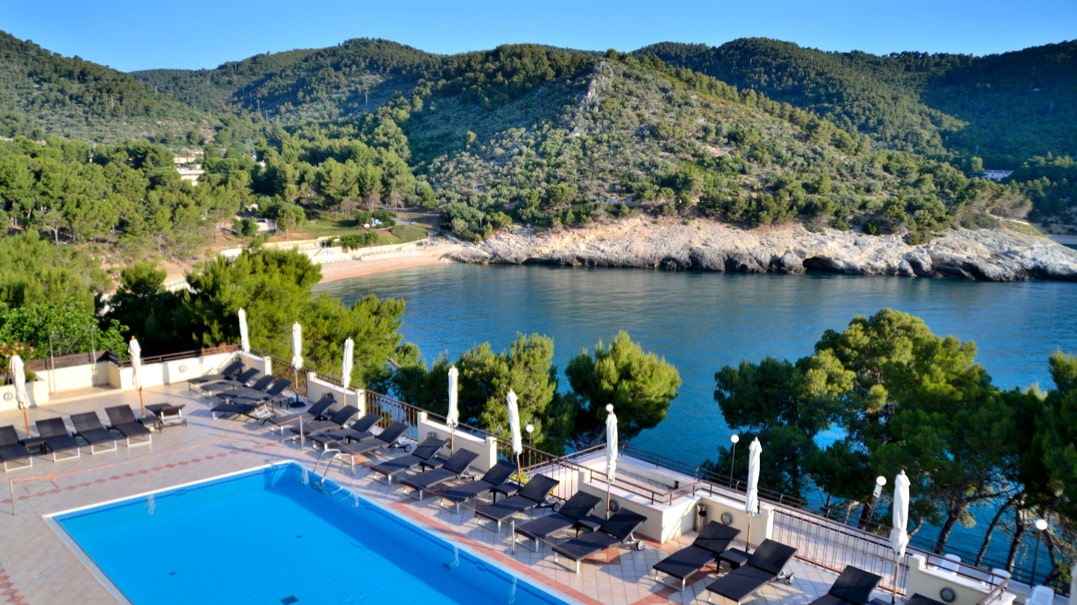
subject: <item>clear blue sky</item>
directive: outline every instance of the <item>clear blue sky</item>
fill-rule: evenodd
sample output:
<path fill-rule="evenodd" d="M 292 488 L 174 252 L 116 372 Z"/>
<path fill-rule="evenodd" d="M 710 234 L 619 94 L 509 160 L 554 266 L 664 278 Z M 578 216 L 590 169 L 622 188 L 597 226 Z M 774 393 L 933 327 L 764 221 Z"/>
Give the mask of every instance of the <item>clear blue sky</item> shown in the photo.
<path fill-rule="evenodd" d="M 400 42 L 428 52 L 446 54 L 490 49 L 504 43 L 538 43 L 577 49 L 630 51 L 652 43 L 668 41 L 717 45 L 742 37 L 769 37 L 827 51 L 859 50 L 875 54 L 914 51 L 988 55 L 1077 39 L 1077 0 L 669 0 L 665 1 L 617 0 L 416 0 L 397 2 L 366 0 L 212 0 L 161 1 L 157 0 L 0 0 L 0 29 L 65 56 L 77 56 L 124 71 L 154 68 L 210 68 L 259 53 L 332 46 L 351 38 L 370 37 Z"/>

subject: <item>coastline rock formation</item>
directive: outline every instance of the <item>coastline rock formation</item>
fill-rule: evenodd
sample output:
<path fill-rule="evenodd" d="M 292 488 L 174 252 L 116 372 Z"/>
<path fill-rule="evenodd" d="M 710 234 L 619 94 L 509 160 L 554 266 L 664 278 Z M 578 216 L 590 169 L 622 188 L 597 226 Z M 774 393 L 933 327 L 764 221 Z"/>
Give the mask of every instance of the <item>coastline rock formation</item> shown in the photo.
<path fill-rule="evenodd" d="M 517 264 L 532 263 L 577 266 L 648 268 L 666 270 L 799 273 L 813 271 L 868 275 L 936 277 L 991 281 L 1019 281 L 1033 279 L 1077 281 L 1077 251 L 1061 245 L 1044 236 L 1021 233 L 1001 227 L 994 229 L 956 229 L 920 245 L 907 245 L 899 235 L 873 236 L 851 231 L 825 230 L 811 231 L 799 224 L 746 230 L 704 219 L 686 221 L 664 218 L 634 217 L 611 223 L 540 233 L 524 228 L 498 234 L 482 243 L 458 248 L 449 257 L 460 262 Z"/>

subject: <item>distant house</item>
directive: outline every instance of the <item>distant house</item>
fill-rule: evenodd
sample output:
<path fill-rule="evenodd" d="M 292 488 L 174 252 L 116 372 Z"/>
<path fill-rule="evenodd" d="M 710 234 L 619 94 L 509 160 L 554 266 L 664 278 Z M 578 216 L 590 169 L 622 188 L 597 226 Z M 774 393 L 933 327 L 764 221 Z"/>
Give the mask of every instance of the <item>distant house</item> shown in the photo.
<path fill-rule="evenodd" d="M 982 174 L 982 177 L 988 180 L 995 181 L 1001 181 L 1010 176 L 1013 172 L 1013 170 L 997 170 L 985 169 Z"/>

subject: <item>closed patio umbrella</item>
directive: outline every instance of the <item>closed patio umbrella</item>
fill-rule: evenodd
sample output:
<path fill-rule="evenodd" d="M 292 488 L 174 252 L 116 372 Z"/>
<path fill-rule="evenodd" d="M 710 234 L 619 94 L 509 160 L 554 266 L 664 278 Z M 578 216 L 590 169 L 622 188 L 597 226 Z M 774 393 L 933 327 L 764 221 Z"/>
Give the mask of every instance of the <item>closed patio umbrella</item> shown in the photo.
<path fill-rule="evenodd" d="M 347 338 L 344 344 L 344 348 L 342 364 L 342 387 L 346 392 L 350 385 L 354 359 L 354 342 L 352 338 Z"/>
<path fill-rule="evenodd" d="M 134 388 L 137 389 L 140 402 L 141 413 L 144 418 L 145 414 L 145 409 L 142 392 L 141 357 L 141 348 L 139 343 L 133 335 L 129 343 L 128 351 L 131 362 L 132 372 L 132 380 Z"/>
<path fill-rule="evenodd" d="M 760 458 L 762 450 L 758 437 L 755 437 L 750 445 L 749 450 L 748 479 L 745 506 L 745 511 L 748 515 L 746 542 L 746 551 L 750 551 L 750 542 L 752 518 L 758 513 L 759 507 L 758 482 L 760 471 Z"/>
<path fill-rule="evenodd" d="M 617 418 L 614 412 L 614 407 L 611 403 L 606 406 L 607 413 L 606 426 L 606 467 L 607 489 L 607 499 L 606 506 L 608 519 L 610 510 L 610 495 L 612 483 L 615 479 L 618 455 L 618 433 Z"/>
<path fill-rule="evenodd" d="M 520 455 L 522 452 L 522 439 L 519 414 L 517 399 L 517 395 L 510 389 L 507 395 L 508 414 L 512 444 L 512 450 L 515 456 L 517 465 L 517 479 L 522 482 L 523 478 L 520 463 Z"/>
<path fill-rule="evenodd" d="M 892 507 L 892 529 L 890 535 L 891 544 L 895 554 L 894 589 L 892 596 L 892 603 L 896 603 L 896 589 L 898 572 L 901 558 L 905 555 L 906 549 L 909 543 L 909 537 L 907 529 L 908 520 L 909 496 L 910 481 L 903 469 L 896 477 L 894 483 L 894 491 Z"/>
<path fill-rule="evenodd" d="M 301 326 L 298 322 L 294 322 L 292 330 L 292 349 L 293 353 L 292 360 L 292 364 L 297 370 L 302 367 L 303 363 L 302 350 L 302 330 Z"/>
<path fill-rule="evenodd" d="M 448 410 L 446 418 L 446 424 L 451 428 L 451 451 L 455 452 L 455 429 L 459 421 L 458 396 L 458 379 L 459 371 L 455 366 L 451 366 L 448 372 Z"/>
<path fill-rule="evenodd" d="M 303 362 L 302 353 L 302 328 L 298 322 L 294 322 L 292 330 L 292 346 L 293 352 L 292 363 L 295 373 L 295 381 L 294 385 L 296 390 L 296 400 L 298 403 L 299 397 L 299 370 L 302 366 Z M 301 446 L 303 445 L 301 435 Z"/>
<path fill-rule="evenodd" d="M 29 400 L 25 385 L 26 381 L 24 362 L 18 354 L 13 354 L 9 361 L 9 375 L 14 387 L 16 401 L 19 408 L 23 413 L 26 432 L 28 438 L 30 433 L 29 429 L 28 414 Z"/>
<path fill-rule="evenodd" d="M 237 313 L 238 317 L 240 337 L 241 341 L 241 350 L 245 353 L 249 353 L 250 351 L 249 333 L 248 328 L 246 314 L 244 309 L 240 308 Z"/>

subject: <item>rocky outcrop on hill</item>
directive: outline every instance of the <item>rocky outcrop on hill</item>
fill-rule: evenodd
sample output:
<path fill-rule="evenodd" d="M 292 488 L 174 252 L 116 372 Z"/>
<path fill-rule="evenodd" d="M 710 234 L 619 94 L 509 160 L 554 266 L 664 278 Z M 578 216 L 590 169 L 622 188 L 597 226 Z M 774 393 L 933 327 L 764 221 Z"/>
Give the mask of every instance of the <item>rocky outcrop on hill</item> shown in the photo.
<path fill-rule="evenodd" d="M 1037 279 L 1077 281 L 1077 252 L 1043 236 L 1022 234 L 1005 228 L 974 230 L 958 229 L 919 245 L 909 245 L 899 236 L 873 236 L 855 232 L 832 230 L 810 231 L 800 224 L 745 230 L 703 219 L 684 221 L 672 219 L 636 217 L 612 223 L 537 234 L 526 228 L 501 233 L 478 245 L 459 248 L 451 255 L 454 260 L 476 263 L 534 263 L 582 266 L 631 267 L 670 270 L 726 271 L 752 273 L 822 271 L 850 274 L 937 277 L 992 281 L 1014 281 Z"/>

